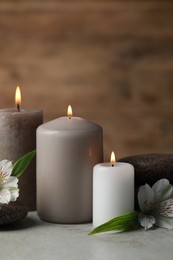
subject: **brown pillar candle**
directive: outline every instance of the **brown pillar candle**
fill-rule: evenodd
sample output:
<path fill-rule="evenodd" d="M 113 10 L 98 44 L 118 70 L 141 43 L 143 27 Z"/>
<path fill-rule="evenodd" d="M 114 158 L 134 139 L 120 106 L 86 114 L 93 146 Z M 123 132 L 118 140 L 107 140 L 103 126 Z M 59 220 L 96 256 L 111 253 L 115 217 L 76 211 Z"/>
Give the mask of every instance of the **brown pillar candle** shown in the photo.
<path fill-rule="evenodd" d="M 18 108 L 10 109 L 1 109 L 0 112 L 0 160 L 7 159 L 13 161 L 13 163 L 25 154 L 35 149 L 36 149 L 36 130 L 39 125 L 43 123 L 43 116 L 42 111 L 38 110 L 26 110 L 20 109 L 20 105 L 18 102 Z M 22 176 L 20 177 L 19 182 L 19 196 L 17 200 L 19 202 L 25 206 L 27 206 L 28 210 L 36 210 L 36 163 L 34 158 L 29 166 Z"/>

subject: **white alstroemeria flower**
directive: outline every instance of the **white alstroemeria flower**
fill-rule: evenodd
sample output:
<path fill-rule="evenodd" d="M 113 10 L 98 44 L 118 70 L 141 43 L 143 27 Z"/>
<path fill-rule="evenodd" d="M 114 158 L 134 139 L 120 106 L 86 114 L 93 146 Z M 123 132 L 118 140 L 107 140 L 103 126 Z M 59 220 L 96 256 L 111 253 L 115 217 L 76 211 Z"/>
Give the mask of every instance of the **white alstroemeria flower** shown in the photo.
<path fill-rule="evenodd" d="M 18 183 L 18 179 L 16 177 L 12 176 L 10 176 L 12 172 L 13 166 L 11 162 L 7 160 L 4 160 L 0 161 L 0 203 L 4 203 L 8 204 L 11 201 L 16 201 L 16 200 L 19 195 Z"/>
<path fill-rule="evenodd" d="M 141 212 L 138 218 L 139 222 L 145 229 L 146 230 L 152 227 L 154 224 L 160 227 L 171 229 L 173 228 L 173 218 L 172 220 L 173 214 L 173 187 L 169 182 L 167 179 L 162 179 L 158 181 L 152 186 L 152 188 L 147 184 L 144 185 L 139 188 L 138 197 L 138 201 Z"/>
<path fill-rule="evenodd" d="M 151 215 L 147 215 L 141 212 L 140 214 L 139 212 L 138 218 L 140 225 L 144 227 L 145 229 L 146 230 L 152 227 L 155 223 L 156 222 L 154 217 Z"/>

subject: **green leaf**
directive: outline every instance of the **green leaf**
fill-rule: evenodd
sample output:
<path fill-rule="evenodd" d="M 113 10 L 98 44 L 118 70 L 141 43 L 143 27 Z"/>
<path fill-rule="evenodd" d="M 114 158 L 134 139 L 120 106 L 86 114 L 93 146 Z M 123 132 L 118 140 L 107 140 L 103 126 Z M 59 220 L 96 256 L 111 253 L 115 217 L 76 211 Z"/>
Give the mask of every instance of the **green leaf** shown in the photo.
<path fill-rule="evenodd" d="M 130 212 L 124 215 L 122 215 L 118 217 L 114 218 L 111 220 L 97 227 L 90 232 L 89 235 L 105 232 L 110 231 L 116 230 L 121 231 L 128 231 L 138 229 L 140 226 L 138 220 L 138 212 L 134 211 L 135 212 Z"/>
<path fill-rule="evenodd" d="M 18 161 L 14 164 L 11 176 L 20 177 L 26 169 L 30 163 L 32 159 L 35 155 L 36 154 L 36 150 L 34 150 L 30 152 L 21 157 Z"/>

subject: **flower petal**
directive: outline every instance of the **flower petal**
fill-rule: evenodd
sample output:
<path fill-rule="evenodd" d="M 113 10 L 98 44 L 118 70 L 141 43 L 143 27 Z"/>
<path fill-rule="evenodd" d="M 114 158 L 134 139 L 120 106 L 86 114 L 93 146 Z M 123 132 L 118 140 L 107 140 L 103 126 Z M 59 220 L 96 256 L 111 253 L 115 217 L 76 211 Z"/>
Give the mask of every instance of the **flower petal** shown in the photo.
<path fill-rule="evenodd" d="M 11 194 L 9 190 L 5 189 L 1 189 L 0 192 L 0 203 L 4 203 L 8 204 L 9 203 L 11 198 Z"/>
<path fill-rule="evenodd" d="M 13 166 L 11 161 L 5 160 L 4 160 L 0 162 L 1 163 L 0 168 L 0 183 L 4 183 L 10 176 L 11 175 Z"/>
<path fill-rule="evenodd" d="M 162 201 L 167 199 L 171 197 L 169 196 L 172 196 L 173 191 L 173 187 L 172 186 L 169 182 L 170 181 L 166 179 L 162 179 L 158 181 L 152 186 L 152 188 L 154 192 L 155 200 L 158 201 Z"/>
<path fill-rule="evenodd" d="M 152 215 L 148 215 L 141 213 L 140 213 L 138 217 L 138 218 L 140 225 L 144 227 L 145 229 L 146 230 L 152 227 L 155 223 L 155 219 Z"/>
<path fill-rule="evenodd" d="M 3 184 L 1 186 L 9 191 L 11 195 L 11 199 L 9 200 L 13 201 L 17 201 L 16 200 L 19 195 L 18 182 L 18 178 L 13 176 L 10 176 L 8 180 Z"/>
<path fill-rule="evenodd" d="M 152 187 L 153 191 L 157 193 L 161 191 L 161 190 L 166 188 L 170 183 L 169 180 L 165 179 L 161 179 L 157 181 Z"/>
<path fill-rule="evenodd" d="M 5 165 L 2 167 L 2 171 L 8 173 L 9 177 L 11 174 L 13 166 L 11 161 L 7 161 Z"/>
<path fill-rule="evenodd" d="M 159 227 L 167 229 L 173 229 L 173 218 L 168 218 L 157 215 L 158 216 L 155 216 L 156 223 L 154 224 L 157 225 Z"/>
<path fill-rule="evenodd" d="M 17 197 L 18 199 L 19 193 L 19 189 L 17 188 L 13 188 L 15 189 L 10 190 L 11 194 L 11 201 L 16 201 Z"/>
<path fill-rule="evenodd" d="M 3 187 L 8 187 L 6 188 L 10 187 L 14 187 L 17 188 L 18 186 L 18 178 L 13 176 L 10 176 L 7 181 L 3 184 Z"/>
<path fill-rule="evenodd" d="M 5 164 L 7 164 L 9 161 L 5 159 L 5 160 L 0 161 L 0 172 L 1 170 Z"/>
<path fill-rule="evenodd" d="M 163 201 L 167 200 L 173 197 L 173 187 L 170 183 L 167 187 L 168 188 L 166 188 L 161 192 L 160 197 L 160 202 Z"/>
<path fill-rule="evenodd" d="M 169 200 L 164 201 L 159 204 L 159 214 L 164 217 L 173 217 L 173 199 L 167 199 Z"/>
<path fill-rule="evenodd" d="M 151 206 L 150 203 L 151 202 L 154 200 L 154 193 L 151 187 L 147 184 L 146 184 L 142 186 L 140 186 L 138 193 L 138 201 L 141 211 L 146 212 L 148 212 Z"/>

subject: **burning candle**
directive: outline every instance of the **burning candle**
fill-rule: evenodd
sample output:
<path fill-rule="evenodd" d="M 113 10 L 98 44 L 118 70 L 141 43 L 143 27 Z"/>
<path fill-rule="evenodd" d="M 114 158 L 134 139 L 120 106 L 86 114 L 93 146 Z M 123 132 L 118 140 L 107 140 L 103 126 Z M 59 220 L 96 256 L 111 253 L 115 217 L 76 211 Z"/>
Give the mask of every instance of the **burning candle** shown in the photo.
<path fill-rule="evenodd" d="M 43 118 L 42 111 L 38 110 L 25 110 L 20 108 L 21 102 L 21 94 L 20 89 L 21 88 L 17 87 L 15 96 L 16 102 L 16 108 L 8 109 L 0 109 L 0 160 L 6 159 L 10 160 L 14 162 L 26 153 L 36 149 L 36 128 L 43 122 Z M 30 210 L 35 210 L 36 206 L 36 164 L 34 160 L 33 160 L 24 174 L 20 177 L 19 186 L 19 196 L 17 201 L 26 206 Z"/>
<path fill-rule="evenodd" d="M 17 108 L 18 112 L 20 112 L 21 98 L 21 93 L 19 85 L 18 87 L 17 85 L 15 97 L 15 101 Z"/>
<path fill-rule="evenodd" d="M 88 121 L 82 118 L 73 116 L 71 106 L 69 106 L 67 116 L 56 119 L 40 126 L 37 130 L 37 210 L 39 217 L 43 220 L 56 223 L 83 223 L 91 221 L 92 215 L 92 173 L 93 167 L 96 163 L 101 162 L 103 158 L 102 129 L 99 125 Z"/>
<path fill-rule="evenodd" d="M 94 167 L 93 174 L 93 226 L 96 227 L 116 217 L 126 213 L 130 211 L 134 211 L 134 168 L 131 164 L 127 163 L 122 163 L 116 162 L 114 152 L 112 152 L 111 157 L 110 163 L 104 163 L 98 164 Z"/>

